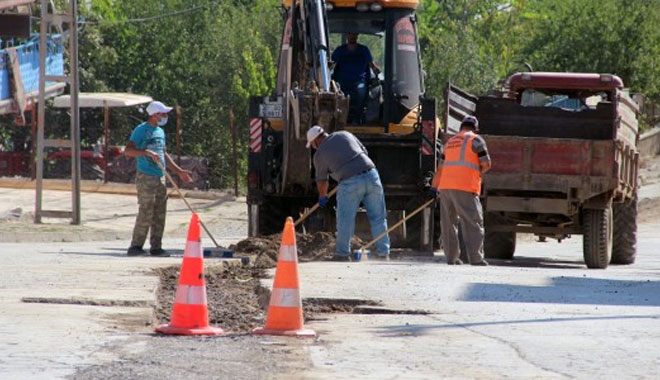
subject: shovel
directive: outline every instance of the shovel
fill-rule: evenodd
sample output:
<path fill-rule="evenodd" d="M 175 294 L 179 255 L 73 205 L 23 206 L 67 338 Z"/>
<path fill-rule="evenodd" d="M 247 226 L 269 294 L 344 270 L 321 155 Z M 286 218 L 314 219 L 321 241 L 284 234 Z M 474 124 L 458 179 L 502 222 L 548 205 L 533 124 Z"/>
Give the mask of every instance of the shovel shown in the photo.
<path fill-rule="evenodd" d="M 215 245 L 215 248 L 209 249 L 204 249 L 204 255 L 206 256 L 208 251 L 208 255 L 212 257 L 219 257 L 228 258 L 233 257 L 233 252 L 227 249 L 220 246 L 215 239 L 200 217 L 199 220 L 200 223 L 203 228 Z M 159 160 L 154 160 L 165 174 L 167 178 L 178 193 L 181 198 L 192 213 L 199 215 L 188 202 L 184 195 L 181 191 L 176 182 L 167 171 Z"/>
<path fill-rule="evenodd" d="M 358 251 L 354 252 L 355 258 L 359 261 L 363 255 L 370 252 L 366 250 L 379 240 L 395 229 L 403 223 L 424 209 L 435 201 L 437 199 L 430 199 L 415 210 L 403 218 L 387 230 L 371 241 L 360 248 Z"/>
<path fill-rule="evenodd" d="M 295 221 L 294 226 L 295 227 L 296 227 L 301 223 L 308 217 L 313 213 L 320 207 L 318 203 L 316 203 L 313 207 L 309 208 L 299 219 Z M 330 198 L 337 192 L 338 188 L 339 187 L 334 187 L 327 195 L 327 197 Z"/>

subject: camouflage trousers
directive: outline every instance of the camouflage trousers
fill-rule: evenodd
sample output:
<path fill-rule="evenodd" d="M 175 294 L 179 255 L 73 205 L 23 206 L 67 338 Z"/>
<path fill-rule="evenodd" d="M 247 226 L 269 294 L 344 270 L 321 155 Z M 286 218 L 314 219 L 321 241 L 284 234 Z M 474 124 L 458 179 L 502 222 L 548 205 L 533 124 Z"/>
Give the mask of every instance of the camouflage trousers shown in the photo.
<path fill-rule="evenodd" d="M 162 240 L 165 224 L 167 205 L 167 190 L 164 177 L 150 176 L 137 171 L 136 176 L 137 195 L 139 208 L 133 232 L 131 247 L 143 247 L 148 233 L 150 230 L 150 243 L 151 249 L 162 248 Z"/>

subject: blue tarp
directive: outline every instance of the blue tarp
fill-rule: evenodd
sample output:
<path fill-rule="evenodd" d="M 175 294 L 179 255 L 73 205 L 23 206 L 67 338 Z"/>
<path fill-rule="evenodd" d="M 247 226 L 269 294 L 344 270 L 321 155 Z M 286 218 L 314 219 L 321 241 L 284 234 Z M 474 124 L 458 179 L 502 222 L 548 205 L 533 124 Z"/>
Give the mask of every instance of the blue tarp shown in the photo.
<path fill-rule="evenodd" d="M 22 81 L 24 86 L 25 93 L 29 93 L 33 91 L 37 91 L 39 86 L 39 37 L 37 34 L 29 41 L 16 47 L 18 54 L 20 65 Z M 50 75 L 64 75 L 64 64 L 62 39 L 60 35 L 55 35 L 48 39 L 47 44 L 48 51 L 46 57 L 46 73 Z M 0 100 L 8 99 L 12 97 L 10 88 L 9 75 L 9 58 L 6 50 L 0 50 Z M 46 83 L 47 87 L 53 83 Z"/>

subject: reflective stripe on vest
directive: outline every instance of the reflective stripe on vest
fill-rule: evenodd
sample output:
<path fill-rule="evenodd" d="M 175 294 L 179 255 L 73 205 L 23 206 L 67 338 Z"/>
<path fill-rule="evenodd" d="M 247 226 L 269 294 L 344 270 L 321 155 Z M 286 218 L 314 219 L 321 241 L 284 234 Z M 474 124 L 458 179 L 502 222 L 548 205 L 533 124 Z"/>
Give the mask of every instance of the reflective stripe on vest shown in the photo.
<path fill-rule="evenodd" d="M 472 133 L 468 132 L 454 136 L 446 143 L 444 151 L 445 160 L 442 166 L 442 172 L 439 185 L 439 189 L 450 189 L 466 191 L 478 194 L 481 189 L 481 176 L 478 155 L 471 150 L 472 143 L 476 135 Z"/>

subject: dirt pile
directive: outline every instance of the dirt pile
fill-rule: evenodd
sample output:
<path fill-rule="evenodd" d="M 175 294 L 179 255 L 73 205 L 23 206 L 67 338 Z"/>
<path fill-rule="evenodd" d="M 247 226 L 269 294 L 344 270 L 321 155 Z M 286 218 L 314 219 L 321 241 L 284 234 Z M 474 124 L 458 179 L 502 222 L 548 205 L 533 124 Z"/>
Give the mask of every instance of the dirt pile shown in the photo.
<path fill-rule="evenodd" d="M 268 268 L 276 266 L 281 240 L 281 234 L 275 234 L 264 237 L 257 237 L 245 239 L 229 247 L 234 250 L 237 256 L 251 256 L 256 255 L 254 265 L 258 267 L 264 267 Z M 317 232 L 312 234 L 308 234 L 296 233 L 296 239 L 298 256 L 299 262 L 319 261 L 331 259 L 334 253 L 336 245 L 336 240 L 333 234 L 328 232 Z M 352 241 L 352 247 L 360 247 L 365 243 L 355 236 Z"/>
<path fill-rule="evenodd" d="M 259 279 L 265 276 L 263 269 L 245 266 L 223 265 L 209 265 L 205 271 L 209 323 L 235 333 L 250 332 L 253 328 L 261 326 L 265 309 L 263 305 L 268 305 L 269 291 L 260 286 Z M 155 307 L 155 316 L 158 323 L 169 323 L 172 308 L 178 282 L 180 266 L 172 266 L 157 270 L 160 280 L 158 292 L 158 301 Z"/>

